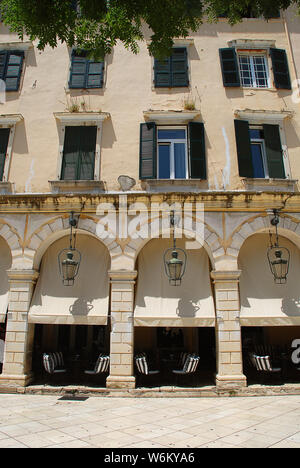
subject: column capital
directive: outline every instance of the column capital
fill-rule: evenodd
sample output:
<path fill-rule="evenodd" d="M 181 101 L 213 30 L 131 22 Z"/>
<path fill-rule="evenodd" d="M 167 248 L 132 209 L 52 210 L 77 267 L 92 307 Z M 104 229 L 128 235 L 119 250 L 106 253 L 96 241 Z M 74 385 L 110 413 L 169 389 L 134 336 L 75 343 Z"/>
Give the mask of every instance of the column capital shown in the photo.
<path fill-rule="evenodd" d="M 240 277 L 242 272 L 241 270 L 223 271 L 214 270 L 210 272 L 211 276 L 212 280 L 213 278 L 214 283 L 223 282 L 239 282 Z"/>
<path fill-rule="evenodd" d="M 39 272 L 35 270 L 18 270 L 10 269 L 12 270 L 7 270 L 8 281 L 11 282 L 21 282 L 23 283 L 26 282 L 35 284 L 39 276 Z"/>
<path fill-rule="evenodd" d="M 120 283 L 127 282 L 135 282 L 135 280 L 137 276 L 137 271 L 125 270 L 110 270 L 112 271 L 108 271 L 110 282 L 122 282 Z"/>

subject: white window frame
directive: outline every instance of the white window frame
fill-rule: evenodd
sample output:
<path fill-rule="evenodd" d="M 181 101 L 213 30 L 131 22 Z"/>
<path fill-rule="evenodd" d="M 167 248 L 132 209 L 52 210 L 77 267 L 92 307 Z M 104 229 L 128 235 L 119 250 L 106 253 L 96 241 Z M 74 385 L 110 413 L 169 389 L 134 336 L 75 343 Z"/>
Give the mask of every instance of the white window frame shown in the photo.
<path fill-rule="evenodd" d="M 159 148 L 160 144 L 165 145 L 170 144 L 170 178 L 166 180 L 183 180 L 189 179 L 189 174 L 188 151 L 188 130 L 187 126 L 158 126 L 157 129 L 157 178 L 160 180 L 165 180 L 167 179 L 160 179 L 159 170 Z M 185 179 L 175 178 L 175 159 L 174 144 L 177 143 L 185 143 L 185 157 L 186 171 L 186 175 Z M 184 139 L 159 139 L 158 134 L 159 130 L 185 130 L 186 138 Z"/>
<path fill-rule="evenodd" d="M 254 51 L 256 50 L 251 51 L 243 50 L 239 49 L 237 52 L 238 56 L 238 62 L 241 85 L 244 88 L 249 89 L 253 88 L 258 89 L 270 89 L 270 74 L 269 61 L 266 52 L 262 51 Z M 266 86 L 258 86 L 256 79 L 254 60 L 255 57 L 262 57 L 264 60 L 266 75 Z M 245 56 L 249 57 L 251 74 L 252 84 L 249 86 L 243 84 L 242 73 L 240 61 L 240 58 Z"/>

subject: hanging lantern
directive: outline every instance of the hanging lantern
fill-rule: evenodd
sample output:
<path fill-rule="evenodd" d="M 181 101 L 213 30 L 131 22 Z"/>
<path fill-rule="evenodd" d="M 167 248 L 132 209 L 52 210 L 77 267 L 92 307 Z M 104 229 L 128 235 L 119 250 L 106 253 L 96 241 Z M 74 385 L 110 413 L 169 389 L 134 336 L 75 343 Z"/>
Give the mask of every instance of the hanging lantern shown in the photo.
<path fill-rule="evenodd" d="M 174 286 L 178 286 L 180 285 L 186 269 L 186 265 L 187 257 L 186 252 L 182 249 L 176 247 L 175 230 L 174 212 L 172 212 L 170 221 L 173 229 L 173 247 L 167 250 L 164 255 L 164 259 L 165 271 L 167 276 L 169 280 L 170 285 Z"/>
<path fill-rule="evenodd" d="M 81 260 L 81 255 L 79 251 L 75 247 L 76 237 L 75 233 L 73 236 L 73 227 L 77 227 L 77 222 L 72 212 L 69 219 L 70 231 L 70 243 L 69 248 L 64 249 L 60 252 L 58 256 L 59 270 L 64 286 L 72 286 L 78 273 Z"/>
<path fill-rule="evenodd" d="M 271 221 L 271 225 L 275 226 L 276 231 L 275 236 L 275 244 L 272 240 L 272 235 L 270 231 L 270 246 L 267 253 L 268 260 L 271 271 L 274 277 L 275 284 L 284 284 L 287 282 L 287 278 L 289 270 L 290 258 L 290 254 L 289 250 L 285 247 L 279 246 L 278 229 L 279 219 L 278 212 L 274 209 L 274 217 Z"/>

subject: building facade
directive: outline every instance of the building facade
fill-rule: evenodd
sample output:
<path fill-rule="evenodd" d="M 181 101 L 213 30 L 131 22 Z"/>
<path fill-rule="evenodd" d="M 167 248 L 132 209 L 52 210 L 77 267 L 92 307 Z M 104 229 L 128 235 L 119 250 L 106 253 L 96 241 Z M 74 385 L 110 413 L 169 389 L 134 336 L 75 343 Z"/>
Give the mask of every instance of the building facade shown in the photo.
<path fill-rule="evenodd" d="M 291 349 L 291 343 L 300 336 L 300 317 L 298 283 L 300 267 L 300 198 L 298 189 L 300 121 L 299 92 L 300 55 L 299 49 L 300 18 L 291 10 L 267 22 L 259 18 L 245 18 L 242 24 L 231 27 L 225 18 L 214 24 L 204 23 L 198 31 L 185 39 L 176 39 L 171 56 L 160 62 L 149 55 L 146 42 L 140 44 L 140 54 L 134 55 L 119 45 L 101 61 L 95 62 L 84 53 L 63 45 L 41 52 L 29 41 L 21 42 L 1 24 L 0 32 L 1 82 L 0 148 L 1 172 L 0 192 L 1 303 L 0 318 L 2 337 L 5 342 L 0 387 L 25 386 L 38 380 L 44 352 L 84 353 L 91 364 L 99 351 L 110 355 L 110 368 L 105 384 L 107 388 L 136 388 L 135 356 L 142 352 L 152 354 L 157 365 L 170 353 L 186 351 L 200 355 L 200 373 L 211 372 L 213 384 L 221 388 L 247 387 L 247 353 L 252 346 L 275 346 Z M 170 285 L 164 270 L 164 252 L 171 247 L 170 214 L 175 211 L 177 244 L 187 252 L 186 272 L 179 287 Z M 275 284 L 267 258 L 270 231 L 274 234 L 274 209 L 278 219 L 279 244 L 291 252 L 287 284 Z M 69 245 L 70 213 L 76 218 L 76 248 L 81 252 L 81 261 L 74 285 L 66 287 L 60 278 L 58 255 Z"/>

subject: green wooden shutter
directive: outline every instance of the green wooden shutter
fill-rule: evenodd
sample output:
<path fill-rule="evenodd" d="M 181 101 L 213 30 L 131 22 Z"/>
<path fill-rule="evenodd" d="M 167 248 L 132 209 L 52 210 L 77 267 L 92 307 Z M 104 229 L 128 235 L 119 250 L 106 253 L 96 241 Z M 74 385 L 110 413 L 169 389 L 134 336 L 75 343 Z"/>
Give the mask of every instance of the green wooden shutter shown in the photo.
<path fill-rule="evenodd" d="M 93 180 L 94 178 L 95 155 L 97 132 L 97 127 L 93 126 L 70 126 L 65 128 L 65 136 L 61 180 Z"/>
<path fill-rule="evenodd" d="M 205 139 L 204 124 L 200 122 L 190 122 L 188 126 L 189 132 L 189 142 L 190 164 L 190 177 L 193 179 L 199 179 L 206 180 L 207 176 L 206 165 L 206 158 Z"/>
<path fill-rule="evenodd" d="M 249 125 L 248 121 L 235 120 L 235 129 L 237 150 L 239 171 L 239 175 L 242 177 L 253 178 L 253 170 L 252 157 L 250 136 Z"/>
<path fill-rule="evenodd" d="M 157 59 L 154 60 L 154 77 L 155 87 L 171 87 L 171 57 L 167 57 L 167 58 L 161 60 Z"/>
<path fill-rule="evenodd" d="M 7 61 L 7 51 L 1 51 L 0 54 L 0 79 L 5 80 L 6 65 Z"/>
<path fill-rule="evenodd" d="M 280 135 L 279 126 L 266 124 L 267 125 L 263 125 L 265 142 L 267 161 L 268 162 L 269 176 L 271 178 L 286 178 L 284 167 L 283 158 L 282 145 Z"/>
<path fill-rule="evenodd" d="M 77 175 L 79 180 L 94 180 L 95 154 L 97 133 L 97 126 L 87 126 L 85 127 L 80 127 L 79 136 L 79 162 L 78 173 Z"/>
<path fill-rule="evenodd" d="M 6 89 L 8 91 L 18 91 L 22 72 L 24 56 L 24 51 L 13 51 L 8 53 L 6 69 L 5 75 Z"/>
<path fill-rule="evenodd" d="M 153 122 L 146 123 L 142 123 L 140 126 L 140 179 L 157 179 L 157 166 L 156 129 L 156 124 Z"/>
<path fill-rule="evenodd" d="M 273 69 L 275 87 L 278 89 L 291 89 L 291 83 L 289 70 L 287 56 L 286 51 L 281 49 L 271 48 L 270 51 Z"/>
<path fill-rule="evenodd" d="M 74 49 L 72 53 L 71 66 L 69 84 L 69 88 L 79 89 L 86 87 L 86 79 L 87 73 L 88 61 L 86 57 L 86 52 L 80 52 L 80 53 L 75 50 Z"/>
<path fill-rule="evenodd" d="M 65 129 L 65 133 L 64 146 L 62 166 L 62 171 L 61 180 L 77 180 L 78 167 L 79 161 L 80 135 L 79 131 L 80 127 L 74 126 L 66 126 Z"/>
<path fill-rule="evenodd" d="M 10 133 L 10 129 L 8 128 L 3 128 L 5 129 L 0 129 L 0 179 L 2 182 L 3 178 L 4 168 L 7 150 L 8 142 Z"/>
<path fill-rule="evenodd" d="M 223 79 L 223 83 L 225 87 L 240 87 L 241 83 L 240 84 L 240 79 L 239 70 L 235 48 L 224 48 L 219 50 Z"/>
<path fill-rule="evenodd" d="M 186 48 L 174 48 L 172 52 L 171 61 L 171 87 L 187 87 L 189 84 L 188 73 L 188 69 L 187 52 Z"/>
<path fill-rule="evenodd" d="M 103 77 L 104 63 L 102 62 L 96 62 L 89 60 L 88 63 L 87 68 L 86 87 L 89 88 L 102 88 L 103 84 Z"/>
<path fill-rule="evenodd" d="M 155 87 L 186 87 L 189 85 L 188 72 L 188 63 L 187 52 L 186 48 L 181 47 L 173 48 L 171 56 L 161 60 L 157 59 L 154 60 L 154 77 Z"/>

